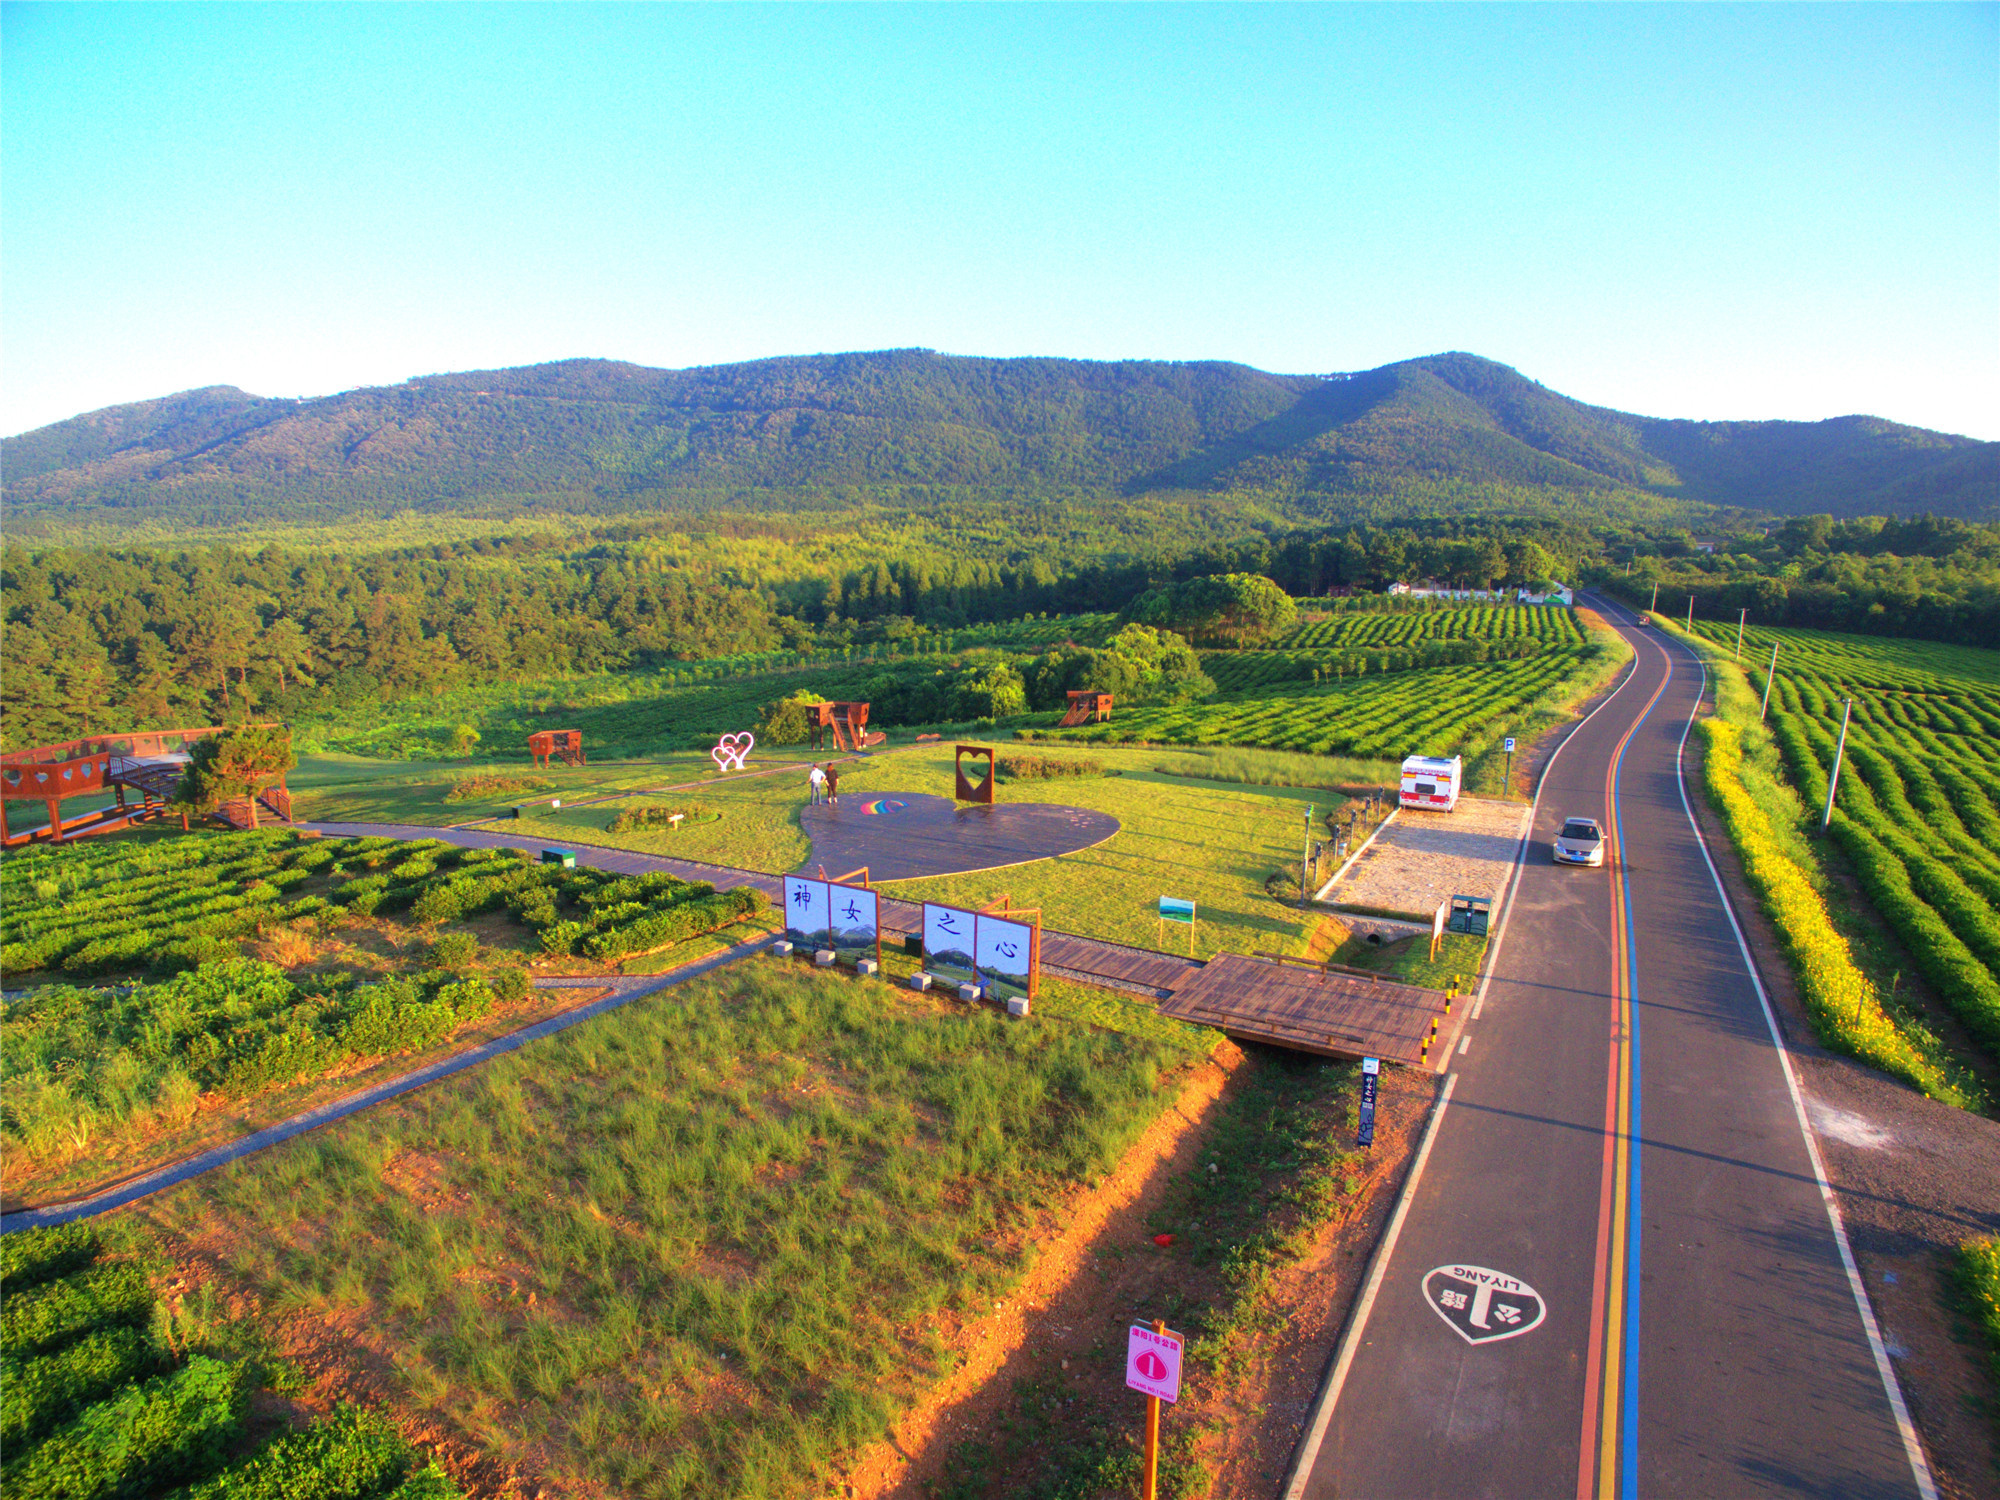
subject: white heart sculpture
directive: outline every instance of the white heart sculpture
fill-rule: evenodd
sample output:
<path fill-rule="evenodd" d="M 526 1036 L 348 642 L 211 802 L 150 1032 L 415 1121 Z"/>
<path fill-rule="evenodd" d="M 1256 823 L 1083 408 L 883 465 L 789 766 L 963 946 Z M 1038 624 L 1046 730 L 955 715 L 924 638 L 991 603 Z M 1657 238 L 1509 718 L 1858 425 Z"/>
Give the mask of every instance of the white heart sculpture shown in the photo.
<path fill-rule="evenodd" d="M 722 772 L 743 769 L 747 756 L 755 745 L 754 734 L 747 732 L 724 735 L 710 753 Z"/>

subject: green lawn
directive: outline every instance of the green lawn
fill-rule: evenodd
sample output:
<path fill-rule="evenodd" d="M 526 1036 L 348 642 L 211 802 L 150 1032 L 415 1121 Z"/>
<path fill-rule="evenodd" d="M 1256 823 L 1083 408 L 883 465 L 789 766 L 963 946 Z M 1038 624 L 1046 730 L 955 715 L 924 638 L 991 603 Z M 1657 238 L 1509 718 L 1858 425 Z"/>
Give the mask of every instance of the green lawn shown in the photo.
<path fill-rule="evenodd" d="M 1204 767 L 1200 756 L 1174 750 L 1091 747 L 1088 757 L 1121 774 L 1074 779 L 1004 782 L 997 793 L 1001 801 L 1057 803 L 1103 811 L 1121 820 L 1121 831 L 1105 844 L 1061 858 L 999 870 L 897 883 L 883 888 L 893 896 L 979 905 L 1004 891 L 1020 906 L 1041 906 L 1045 927 L 1151 948 L 1158 941 L 1157 902 L 1162 893 L 1198 901 L 1197 952 L 1298 951 L 1308 922 L 1264 893 L 1266 877 L 1298 861 L 1308 807 L 1322 815 L 1317 836 L 1326 837 L 1324 816 L 1343 804 L 1342 794 L 1315 787 L 1257 785 L 1178 774 Z M 756 778 L 719 779 L 688 793 L 589 801 L 615 792 L 694 781 L 695 759 L 684 755 L 653 762 L 614 762 L 565 772 L 562 810 L 541 807 L 495 828 L 550 842 L 614 847 L 772 872 L 796 869 L 806 862 L 810 846 L 798 824 L 805 797 L 802 768 Z M 413 774 L 405 762 L 383 775 L 382 764 L 313 757 L 314 776 L 325 776 L 300 815 L 342 821 L 458 822 L 478 815 L 479 804 L 444 802 L 454 774 L 445 768 Z M 873 757 L 844 767 L 840 786 L 847 797 L 908 791 L 951 796 L 954 749 L 943 743 Z M 721 813 L 719 820 L 668 831 L 610 834 L 607 827 L 622 806 L 692 800 Z M 1186 952 L 1185 928 L 1165 935 L 1169 951 Z M 328 773 L 355 766 L 354 781 L 342 785 Z M 1329 781 L 1357 767 L 1329 762 Z"/>
<path fill-rule="evenodd" d="M 214 1253 L 274 1305 L 340 1315 L 367 1329 L 403 1399 L 467 1433 L 501 1460 L 532 1463 L 557 1486 L 653 1495 L 788 1495 L 817 1492 L 834 1458 L 882 1435 L 897 1413 L 951 1364 L 938 1316 L 1003 1298 L 1026 1269 L 1049 1210 L 1109 1169 L 1175 1094 L 1197 1051 L 1082 1023 L 1058 995 L 1023 1022 L 896 988 L 758 958 L 654 997 L 151 1201 L 143 1216 Z"/>

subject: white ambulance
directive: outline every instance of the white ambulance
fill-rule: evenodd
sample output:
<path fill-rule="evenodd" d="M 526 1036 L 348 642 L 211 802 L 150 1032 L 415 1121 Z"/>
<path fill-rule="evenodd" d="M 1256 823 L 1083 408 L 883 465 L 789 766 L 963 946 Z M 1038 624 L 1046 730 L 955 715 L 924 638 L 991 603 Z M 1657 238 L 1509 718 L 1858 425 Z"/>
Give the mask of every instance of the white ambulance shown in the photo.
<path fill-rule="evenodd" d="M 1405 808 L 1450 811 L 1455 807 L 1462 787 L 1462 758 L 1455 756 L 1449 759 L 1413 755 L 1404 761 L 1401 768 L 1400 805 Z"/>

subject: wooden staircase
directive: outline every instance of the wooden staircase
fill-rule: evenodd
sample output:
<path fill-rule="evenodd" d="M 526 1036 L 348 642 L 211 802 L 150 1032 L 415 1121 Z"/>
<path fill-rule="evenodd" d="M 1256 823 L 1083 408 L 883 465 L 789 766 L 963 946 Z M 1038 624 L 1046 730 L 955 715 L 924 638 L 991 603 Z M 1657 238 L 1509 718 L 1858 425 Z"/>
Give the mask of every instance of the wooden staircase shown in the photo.
<path fill-rule="evenodd" d="M 292 802 L 288 790 L 280 786 L 263 788 L 255 796 L 230 799 L 219 806 L 214 815 L 238 829 L 256 829 L 264 821 L 272 819 L 285 823 L 292 822 Z"/>

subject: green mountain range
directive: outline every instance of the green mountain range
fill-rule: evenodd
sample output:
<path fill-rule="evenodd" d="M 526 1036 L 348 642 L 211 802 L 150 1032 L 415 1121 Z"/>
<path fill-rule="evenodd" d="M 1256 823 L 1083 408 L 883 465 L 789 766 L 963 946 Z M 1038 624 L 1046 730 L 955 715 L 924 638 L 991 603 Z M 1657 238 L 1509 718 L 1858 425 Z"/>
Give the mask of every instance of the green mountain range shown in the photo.
<path fill-rule="evenodd" d="M 1274 375 L 1236 364 L 978 358 L 899 350 L 785 358 L 676 371 L 594 360 L 435 376 L 311 400 L 269 400 L 219 386 L 84 414 L 0 443 L 5 500 L 14 523 L 114 521 L 137 510 L 154 523 L 322 522 L 400 511 L 502 516 L 549 506 L 611 514 L 877 500 L 1193 495 L 1322 519 L 1422 510 L 1735 508 L 1784 514 L 1917 514 L 2000 519 L 2000 445 L 1859 416 L 1808 423 L 1665 421 L 1582 404 L 1479 356 L 1452 352 L 1337 376 Z"/>

